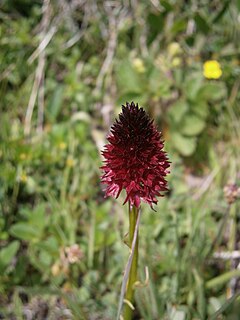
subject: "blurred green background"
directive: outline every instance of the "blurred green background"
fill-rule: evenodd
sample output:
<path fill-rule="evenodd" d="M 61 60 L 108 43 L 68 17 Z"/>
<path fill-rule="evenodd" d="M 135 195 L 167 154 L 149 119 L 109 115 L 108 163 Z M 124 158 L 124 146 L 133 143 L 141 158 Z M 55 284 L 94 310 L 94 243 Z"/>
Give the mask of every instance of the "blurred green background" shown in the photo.
<path fill-rule="evenodd" d="M 169 320 L 240 319 L 239 289 L 240 261 L 239 200 L 232 203 L 224 195 L 224 187 L 229 183 L 240 184 L 240 113 L 239 109 L 240 65 L 240 1 L 126 0 L 109 1 L 83 0 L 1 0 L 0 5 L 0 272 L 0 319 L 71 319 L 108 320 L 115 319 L 120 291 L 122 276 L 129 252 L 122 240 L 128 229 L 127 207 L 122 205 L 124 195 L 117 200 L 105 199 L 100 182 L 101 150 L 106 141 L 106 135 L 122 104 L 133 101 L 143 106 L 163 133 L 171 164 L 169 179 L 170 193 L 160 200 L 154 213 L 147 205 L 143 205 L 140 232 L 140 253 L 139 270 L 141 281 L 145 280 L 144 266 L 149 268 L 148 286 L 137 289 L 135 319 L 153 320 L 164 319 Z M 225 188 L 225 195 L 232 191 Z"/>

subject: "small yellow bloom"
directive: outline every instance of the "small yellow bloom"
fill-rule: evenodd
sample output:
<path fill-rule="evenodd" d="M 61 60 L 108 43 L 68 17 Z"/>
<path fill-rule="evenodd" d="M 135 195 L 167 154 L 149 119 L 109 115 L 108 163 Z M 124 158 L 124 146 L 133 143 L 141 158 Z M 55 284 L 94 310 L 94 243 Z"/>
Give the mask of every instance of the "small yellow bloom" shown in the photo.
<path fill-rule="evenodd" d="M 24 160 L 28 157 L 27 156 L 25 153 L 21 153 L 20 155 L 20 159 L 23 160 Z"/>
<path fill-rule="evenodd" d="M 169 44 L 167 48 L 168 54 L 173 57 L 182 53 L 182 50 L 180 46 L 177 42 L 173 42 Z"/>
<path fill-rule="evenodd" d="M 145 67 L 142 59 L 138 58 L 134 58 L 132 62 L 133 66 L 137 72 L 142 73 L 146 72 L 145 71 Z"/>
<path fill-rule="evenodd" d="M 219 79 L 221 77 L 222 73 L 221 66 L 219 62 L 215 60 L 209 60 L 205 62 L 203 66 L 203 75 L 208 79 Z"/>
<path fill-rule="evenodd" d="M 70 157 L 68 159 L 67 157 L 66 164 L 68 167 L 73 167 L 75 163 L 74 159 Z"/>
<path fill-rule="evenodd" d="M 51 272 L 53 276 L 58 276 L 61 272 L 61 267 L 59 263 L 57 262 L 56 262 L 52 265 L 51 270 Z"/>
<path fill-rule="evenodd" d="M 177 67 L 181 65 L 181 60 L 182 62 L 181 58 L 177 57 L 174 57 L 172 60 L 172 65 L 173 67 Z"/>
<path fill-rule="evenodd" d="M 20 176 L 20 181 L 24 183 L 27 182 L 28 178 L 26 174 L 24 173 L 23 172 Z"/>
<path fill-rule="evenodd" d="M 66 143 L 62 142 L 60 142 L 58 146 L 60 148 L 58 149 L 65 150 L 67 146 Z"/>

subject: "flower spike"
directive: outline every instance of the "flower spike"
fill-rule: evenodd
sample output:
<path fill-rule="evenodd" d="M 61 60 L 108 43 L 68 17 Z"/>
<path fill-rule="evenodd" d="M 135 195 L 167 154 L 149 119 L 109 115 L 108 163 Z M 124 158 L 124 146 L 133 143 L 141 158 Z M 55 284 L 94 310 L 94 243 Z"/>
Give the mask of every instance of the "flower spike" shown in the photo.
<path fill-rule="evenodd" d="M 126 198 L 124 203 L 129 201 L 131 206 L 140 207 L 141 201 L 148 203 L 151 207 L 158 202 L 156 197 L 162 196 L 161 191 L 167 191 L 167 181 L 164 179 L 169 172 L 170 163 L 166 154 L 163 150 L 164 144 L 161 134 L 156 128 L 153 122 L 142 108 L 133 102 L 129 103 L 127 101 L 126 106 L 122 105 L 122 111 L 110 129 L 110 133 L 107 139 L 109 143 L 104 148 L 102 154 L 105 159 L 104 164 L 101 168 L 104 172 L 101 178 L 102 183 L 106 185 L 106 196 L 112 196 L 117 198 L 123 189 L 126 190 Z"/>

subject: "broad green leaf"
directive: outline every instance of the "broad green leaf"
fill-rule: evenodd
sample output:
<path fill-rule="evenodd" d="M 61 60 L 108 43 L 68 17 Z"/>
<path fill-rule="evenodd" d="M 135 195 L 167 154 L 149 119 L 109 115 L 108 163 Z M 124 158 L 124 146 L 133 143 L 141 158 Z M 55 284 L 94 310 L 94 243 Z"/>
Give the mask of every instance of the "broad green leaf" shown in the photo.
<path fill-rule="evenodd" d="M 178 132 L 174 132 L 173 134 L 172 132 L 171 139 L 173 144 L 177 151 L 179 151 L 180 154 L 184 156 L 189 156 L 193 154 L 196 148 L 196 143 L 197 145 L 196 138 L 192 137 L 185 137 L 179 133 Z"/>
<path fill-rule="evenodd" d="M 59 252 L 59 246 L 58 242 L 56 238 L 52 236 L 50 236 L 45 240 L 38 243 L 37 246 L 40 249 L 44 250 L 50 254 L 53 255 L 57 256 Z"/>
<path fill-rule="evenodd" d="M 39 260 L 40 260 L 39 262 L 43 265 L 41 266 L 49 267 L 52 262 L 52 258 L 50 254 L 46 251 L 45 250 L 41 250 L 39 256 Z"/>
<path fill-rule="evenodd" d="M 188 108 L 187 102 L 183 100 L 179 100 L 171 106 L 168 113 L 170 117 L 174 122 L 179 123 L 182 119 L 185 113 L 187 112 Z"/>
<path fill-rule="evenodd" d="M 186 114 L 181 125 L 181 129 L 180 129 L 182 134 L 188 136 L 195 136 L 201 133 L 203 130 L 205 126 L 205 121 L 201 118 L 195 115 L 191 114 Z"/>
<path fill-rule="evenodd" d="M 39 229 L 35 226 L 27 225 L 29 224 L 21 222 L 14 225 L 10 228 L 10 234 L 18 238 L 31 241 L 33 239 L 37 239 L 35 238 L 39 237 Z"/>
<path fill-rule="evenodd" d="M 210 83 L 206 83 L 199 91 L 197 95 L 197 99 L 200 100 L 220 100 L 225 98 L 227 93 L 225 85 L 223 82 L 208 82 Z"/>
<path fill-rule="evenodd" d="M 34 228 L 34 226 L 42 230 L 47 222 L 45 212 L 45 205 L 38 205 L 34 210 L 31 215 L 29 220 L 29 224 L 31 224 Z"/>
<path fill-rule="evenodd" d="M 153 69 L 149 77 L 149 91 L 154 95 L 158 97 L 168 96 L 170 93 L 170 89 L 171 83 L 169 79 L 158 69 L 154 68 L 156 69 Z"/>
<path fill-rule="evenodd" d="M 141 93 L 143 89 L 143 83 L 141 79 L 141 75 L 138 74 L 133 68 L 131 64 L 127 59 L 120 64 L 118 66 L 116 71 L 117 83 L 122 93 L 130 93 L 128 92 L 137 93 Z"/>
<path fill-rule="evenodd" d="M 191 109 L 194 113 L 195 114 L 202 118 L 202 119 L 206 119 L 208 115 L 209 111 L 207 102 L 203 101 L 202 101 L 197 102 L 196 100 L 196 103 L 194 102 L 191 103 Z"/>
<path fill-rule="evenodd" d="M 15 240 L 9 244 L 4 248 L 1 249 L 0 254 L 0 267 L 6 267 L 11 261 L 15 255 L 18 250 L 20 245 L 19 241 Z"/>
<path fill-rule="evenodd" d="M 191 100 L 195 100 L 198 93 L 202 85 L 203 79 L 202 74 L 198 72 L 197 72 L 188 77 L 185 83 L 185 93 L 188 99 Z"/>

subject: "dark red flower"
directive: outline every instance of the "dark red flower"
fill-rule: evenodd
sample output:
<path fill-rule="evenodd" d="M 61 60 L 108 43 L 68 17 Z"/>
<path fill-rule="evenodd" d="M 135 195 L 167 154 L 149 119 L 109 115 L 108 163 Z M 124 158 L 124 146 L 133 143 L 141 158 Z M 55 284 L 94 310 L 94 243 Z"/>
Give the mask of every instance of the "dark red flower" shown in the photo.
<path fill-rule="evenodd" d="M 163 151 L 164 143 L 153 122 L 141 107 L 140 108 L 132 102 L 131 104 L 126 103 L 126 106 L 122 106 L 122 112 L 111 127 L 109 136 L 106 138 L 109 142 L 104 148 L 102 153 L 105 159 L 105 164 L 101 168 L 104 172 L 101 178 L 102 183 L 107 184 L 106 192 L 106 196 L 112 196 L 117 198 L 122 190 L 125 189 L 127 195 L 124 204 L 129 201 L 131 205 L 140 206 L 141 200 L 147 203 L 152 207 L 152 204 L 157 204 L 156 196 L 161 196 L 160 192 L 168 190 L 165 176 L 169 173 L 168 169 L 170 165 L 166 153 Z"/>

